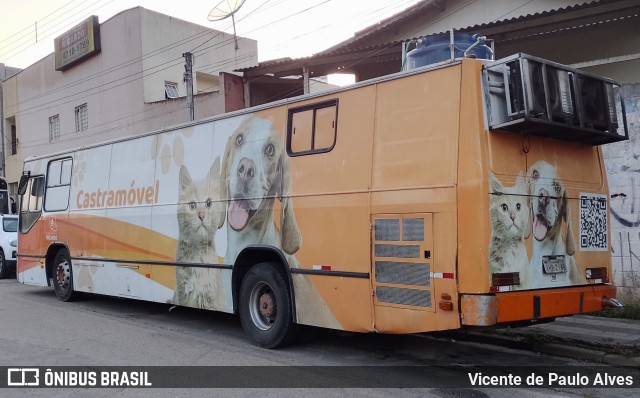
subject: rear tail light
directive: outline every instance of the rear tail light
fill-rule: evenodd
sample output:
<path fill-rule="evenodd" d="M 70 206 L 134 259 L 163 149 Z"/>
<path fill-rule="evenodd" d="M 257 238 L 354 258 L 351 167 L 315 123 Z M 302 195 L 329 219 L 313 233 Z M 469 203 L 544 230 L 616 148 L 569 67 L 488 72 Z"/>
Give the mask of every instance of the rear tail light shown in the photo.
<path fill-rule="evenodd" d="M 609 279 L 608 278 L 608 271 L 606 267 L 600 267 L 596 268 L 587 268 L 586 271 L 586 279 L 589 280 L 601 280 L 603 283 L 607 283 Z"/>
<path fill-rule="evenodd" d="M 509 273 L 496 273 L 492 274 L 492 285 L 490 289 L 491 292 L 496 292 L 501 291 L 500 287 L 505 286 L 519 285 L 520 281 L 519 272 L 511 272 Z"/>
<path fill-rule="evenodd" d="M 454 306 L 452 302 L 451 301 L 452 298 L 450 294 L 446 293 L 442 293 L 441 295 L 441 299 L 442 299 L 439 303 L 439 308 L 446 311 L 453 311 Z"/>

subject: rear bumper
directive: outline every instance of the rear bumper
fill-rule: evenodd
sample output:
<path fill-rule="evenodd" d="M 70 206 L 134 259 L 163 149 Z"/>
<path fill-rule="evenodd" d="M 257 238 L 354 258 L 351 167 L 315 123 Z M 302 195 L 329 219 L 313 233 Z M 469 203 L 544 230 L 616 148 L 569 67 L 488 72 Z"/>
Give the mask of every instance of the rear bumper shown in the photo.
<path fill-rule="evenodd" d="M 461 302 L 462 324 L 472 326 L 488 326 L 497 324 L 557 317 L 599 311 L 603 309 L 602 299 L 605 297 L 616 298 L 616 286 L 603 284 L 597 285 L 530 291 L 509 292 L 483 295 L 477 295 L 461 294 Z"/>

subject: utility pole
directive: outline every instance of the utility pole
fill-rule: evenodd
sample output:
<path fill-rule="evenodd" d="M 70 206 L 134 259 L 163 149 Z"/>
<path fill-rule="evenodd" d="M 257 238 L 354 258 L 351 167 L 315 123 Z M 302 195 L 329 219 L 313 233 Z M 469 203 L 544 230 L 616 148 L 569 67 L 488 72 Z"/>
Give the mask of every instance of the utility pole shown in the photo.
<path fill-rule="evenodd" d="M 185 67 L 184 82 L 186 83 L 187 93 L 187 103 L 189 110 L 189 121 L 193 121 L 195 119 L 194 112 L 193 84 L 193 73 L 192 69 L 193 65 L 193 56 L 191 52 L 182 53 L 186 62 Z"/>

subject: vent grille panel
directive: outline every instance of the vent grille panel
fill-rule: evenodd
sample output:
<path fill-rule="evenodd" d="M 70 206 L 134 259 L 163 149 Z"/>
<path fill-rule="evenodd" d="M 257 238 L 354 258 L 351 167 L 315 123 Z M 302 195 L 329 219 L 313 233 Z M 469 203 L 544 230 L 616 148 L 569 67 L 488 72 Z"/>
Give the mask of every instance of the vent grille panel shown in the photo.
<path fill-rule="evenodd" d="M 375 256 L 378 257 L 406 258 L 420 258 L 420 245 L 403 245 L 381 244 L 375 244 Z"/>
<path fill-rule="evenodd" d="M 424 219 L 420 218 L 416 218 L 412 219 L 403 219 L 403 241 L 424 241 Z"/>
<path fill-rule="evenodd" d="M 375 241 L 400 241 L 400 219 L 375 219 Z"/>
<path fill-rule="evenodd" d="M 380 302 L 421 307 L 431 307 L 431 298 L 430 291 L 426 290 L 408 289 L 383 286 L 377 286 L 376 291 L 377 301 Z"/>
<path fill-rule="evenodd" d="M 427 287 L 430 286 L 430 265 L 427 263 L 411 263 L 403 262 L 381 261 L 375 261 L 375 271 L 376 281 L 382 283 L 388 283 L 404 285 L 410 285 Z"/>

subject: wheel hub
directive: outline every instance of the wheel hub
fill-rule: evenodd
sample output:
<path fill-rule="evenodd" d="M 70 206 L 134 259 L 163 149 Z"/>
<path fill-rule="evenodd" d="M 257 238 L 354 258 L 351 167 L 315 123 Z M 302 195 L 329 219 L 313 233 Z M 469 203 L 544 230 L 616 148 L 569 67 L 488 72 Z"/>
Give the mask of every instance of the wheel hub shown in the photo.
<path fill-rule="evenodd" d="M 270 317 L 274 315 L 275 310 L 274 299 L 271 294 L 265 293 L 260 296 L 259 302 L 259 308 L 260 314 L 264 317 Z"/>
<path fill-rule="evenodd" d="M 56 279 L 58 286 L 63 287 L 67 287 L 68 271 L 66 267 L 65 264 L 59 264 L 56 271 Z"/>
<path fill-rule="evenodd" d="M 278 315 L 277 306 L 277 298 L 274 291 L 272 289 L 267 283 L 261 281 L 255 284 L 252 288 L 249 300 L 249 314 L 254 325 L 259 329 L 265 331 L 270 329 L 275 323 Z"/>

